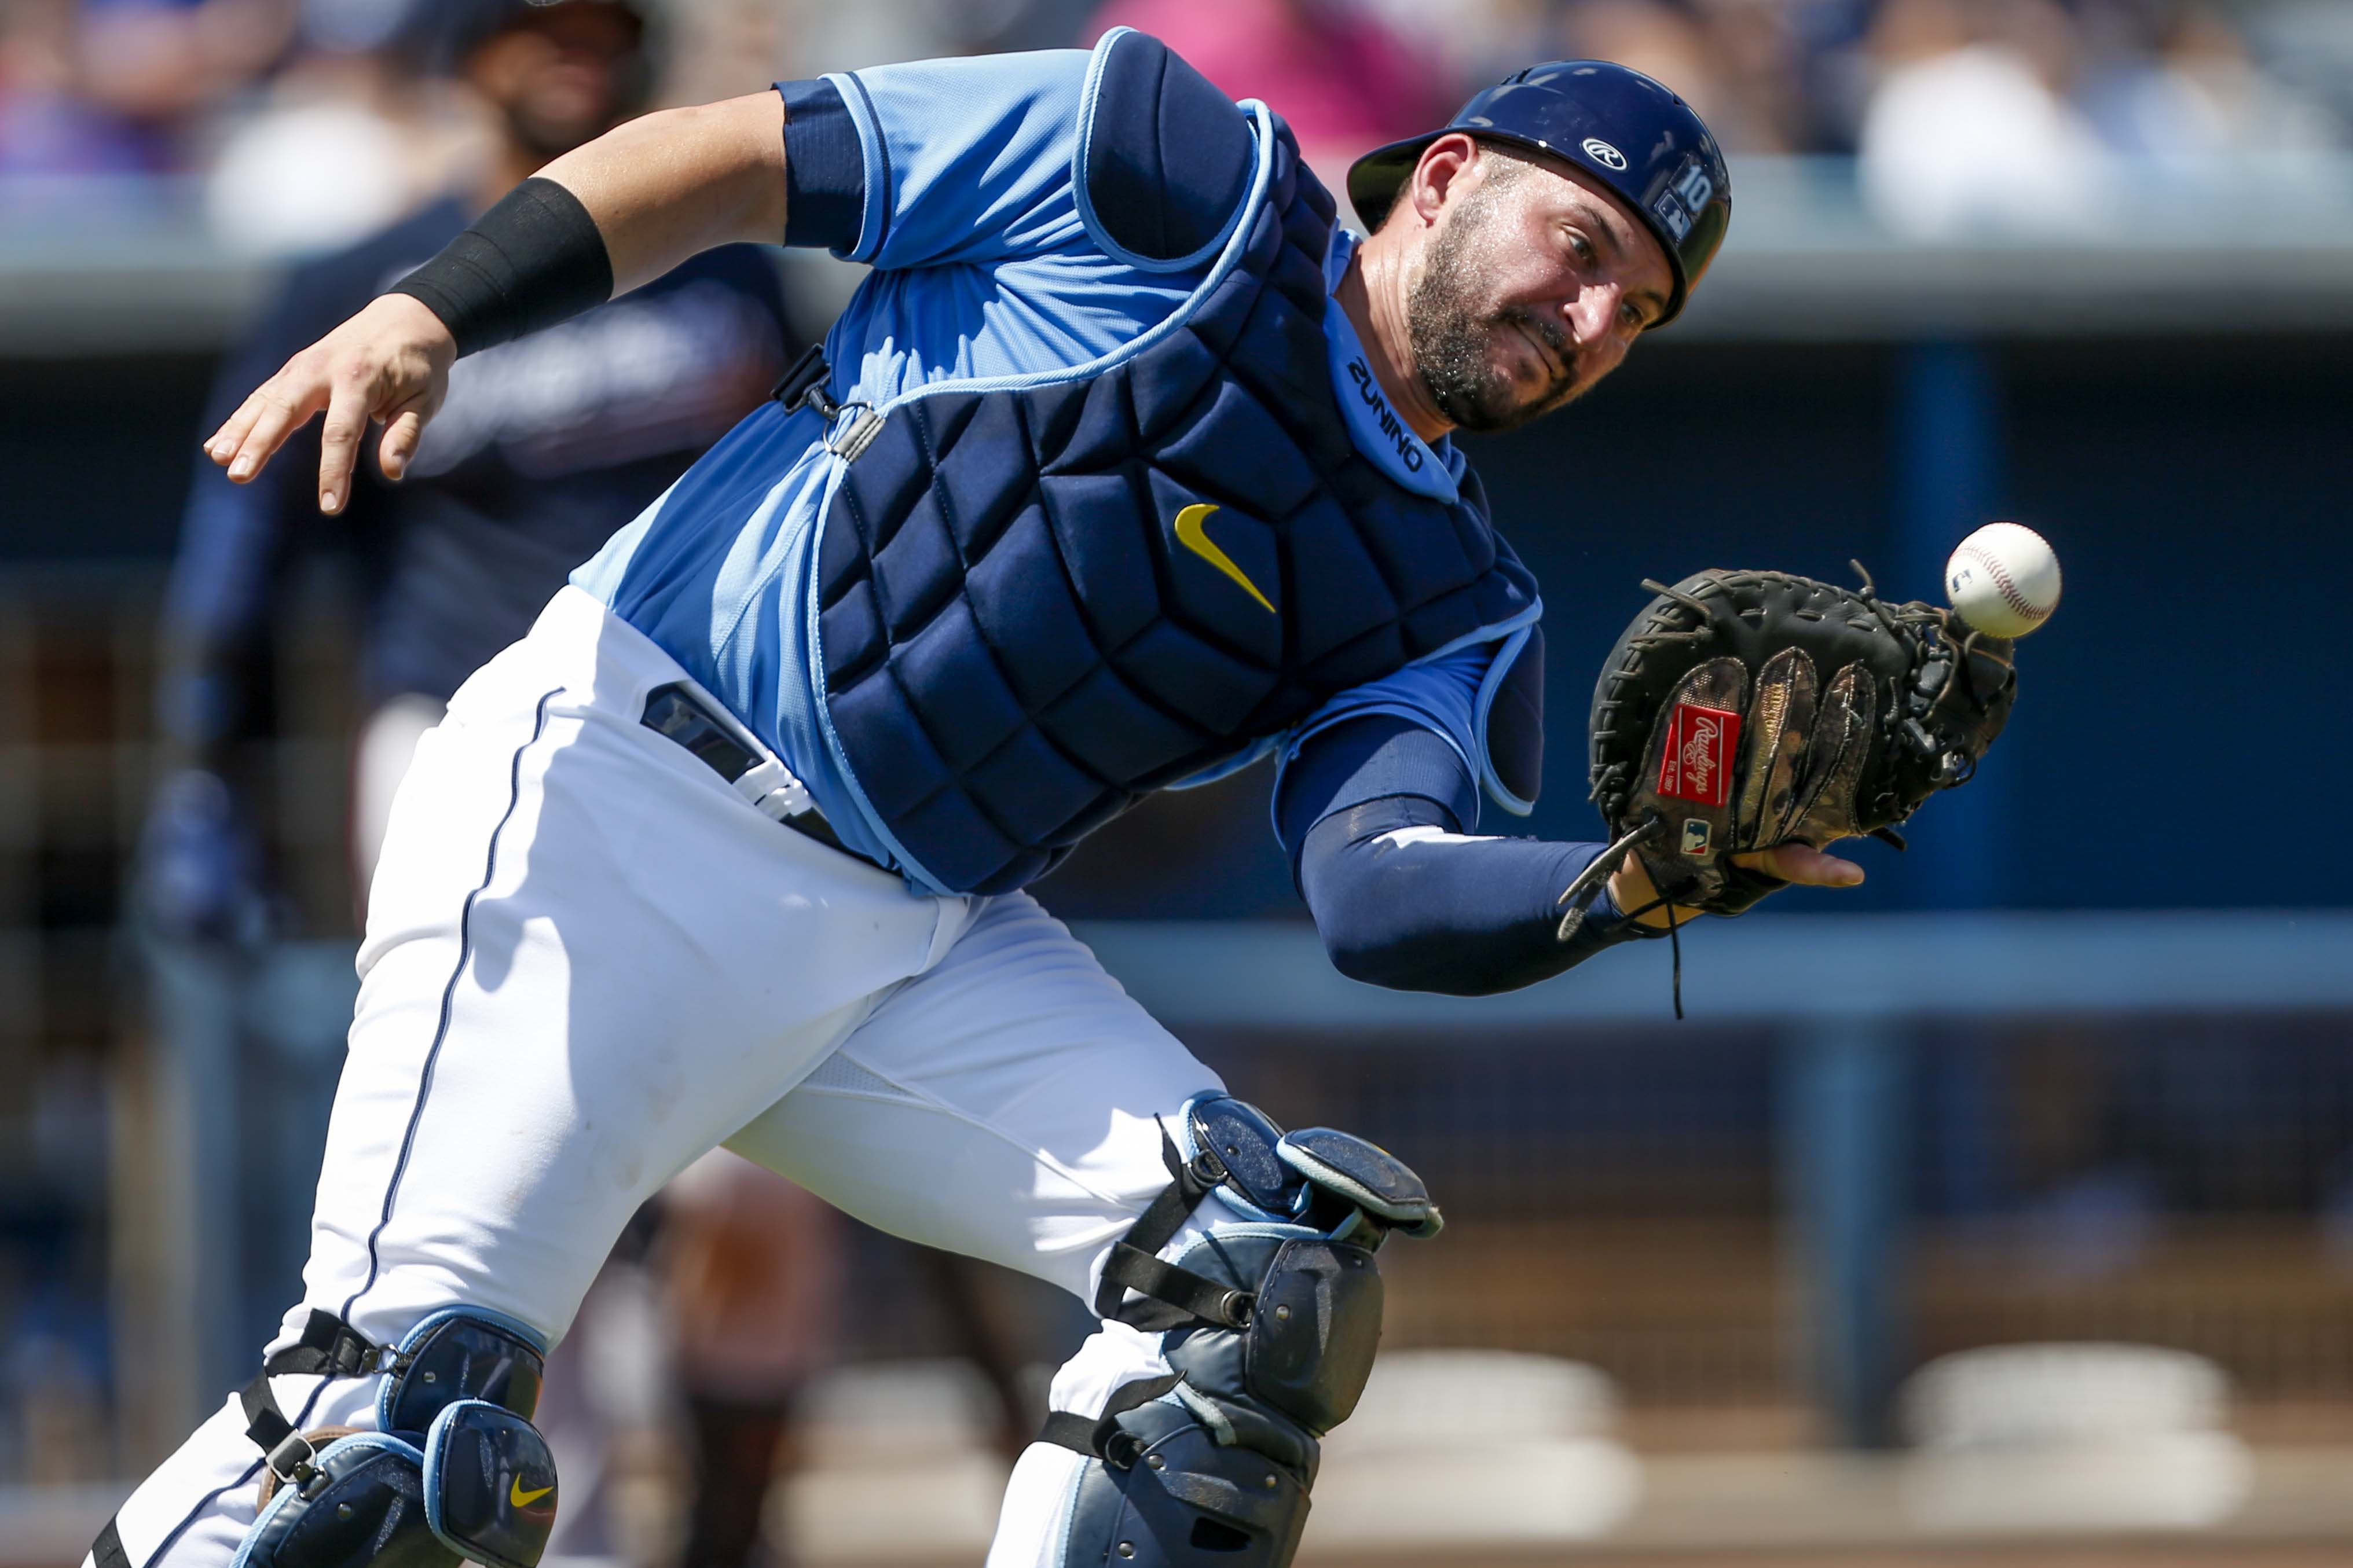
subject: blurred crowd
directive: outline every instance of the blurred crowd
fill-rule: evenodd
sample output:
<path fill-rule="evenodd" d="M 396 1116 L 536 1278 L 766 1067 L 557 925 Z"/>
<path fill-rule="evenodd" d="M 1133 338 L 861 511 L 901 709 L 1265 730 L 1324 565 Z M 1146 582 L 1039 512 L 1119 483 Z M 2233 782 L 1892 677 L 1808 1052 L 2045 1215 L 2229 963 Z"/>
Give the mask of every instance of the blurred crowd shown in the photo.
<path fill-rule="evenodd" d="M 1930 232 L 2001 212 L 2062 221 L 2110 165 L 2159 167 L 2336 149 L 2353 122 L 2353 5 L 2317 0 L 880 0 L 853 7 L 799 0 L 663 0 L 659 100 L 684 102 L 755 89 L 772 79 L 930 55 L 1082 44 L 1121 23 L 1159 33 L 1235 95 L 1263 97 L 1287 117 L 1328 177 L 1356 150 L 1427 127 L 1478 87 L 1535 59 L 1596 55 L 1636 65 L 1690 97 L 1736 154 L 1859 153 L 1876 205 L 1901 226 Z M 486 139 L 480 109 L 453 82 L 448 40 L 470 0 L 6 0 L 0 7 L 0 176 L 183 174 L 206 178 L 214 228 L 251 250 L 297 253 L 364 231 L 463 176 Z M 85 177 L 74 200 L 105 199 Z"/>

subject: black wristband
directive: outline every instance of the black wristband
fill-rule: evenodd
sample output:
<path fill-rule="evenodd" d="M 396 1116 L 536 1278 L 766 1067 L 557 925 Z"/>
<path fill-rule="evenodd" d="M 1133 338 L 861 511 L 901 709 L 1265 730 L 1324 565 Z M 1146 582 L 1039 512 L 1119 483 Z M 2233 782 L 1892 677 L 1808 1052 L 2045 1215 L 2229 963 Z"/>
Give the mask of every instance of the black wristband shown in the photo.
<path fill-rule="evenodd" d="M 542 330 L 605 303 L 612 295 L 614 279 L 606 244 L 592 217 L 575 195 L 553 181 L 536 177 L 524 181 L 427 263 L 387 289 L 418 299 L 450 330 L 461 356 Z"/>

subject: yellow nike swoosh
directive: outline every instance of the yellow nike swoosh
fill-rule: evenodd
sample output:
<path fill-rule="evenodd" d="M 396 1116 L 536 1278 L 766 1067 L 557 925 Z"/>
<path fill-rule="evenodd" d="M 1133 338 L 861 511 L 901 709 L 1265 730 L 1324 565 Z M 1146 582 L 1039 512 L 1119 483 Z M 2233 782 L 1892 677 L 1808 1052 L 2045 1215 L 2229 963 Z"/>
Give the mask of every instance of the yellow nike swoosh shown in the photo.
<path fill-rule="evenodd" d="M 525 1507 L 555 1489 L 554 1485 L 526 1491 L 521 1488 L 521 1479 L 519 1475 L 512 1480 L 510 1491 L 510 1501 L 512 1505 L 520 1508 Z"/>
<path fill-rule="evenodd" d="M 1207 517 L 1221 509 L 1217 505 L 1195 504 L 1182 508 L 1175 521 L 1174 531 L 1180 543 L 1240 585 L 1270 613 L 1278 613 L 1265 595 L 1225 552 L 1207 536 L 1204 527 Z"/>

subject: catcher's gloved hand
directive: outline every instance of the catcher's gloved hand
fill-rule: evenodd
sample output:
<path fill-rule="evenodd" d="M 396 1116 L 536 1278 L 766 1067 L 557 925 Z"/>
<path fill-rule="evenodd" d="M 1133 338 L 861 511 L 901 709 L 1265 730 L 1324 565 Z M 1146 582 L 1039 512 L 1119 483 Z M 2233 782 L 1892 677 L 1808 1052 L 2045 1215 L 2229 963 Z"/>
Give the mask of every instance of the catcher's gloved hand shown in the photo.
<path fill-rule="evenodd" d="M 1796 843 L 1820 848 L 1841 837 L 1871 833 L 1902 846 L 1893 829 L 1935 791 L 1965 782 L 2006 721 L 2016 688 L 2010 642 L 1972 631 L 1945 610 L 1923 604 L 1884 605 L 1865 574 L 1860 593 L 1780 573 L 1706 571 L 1663 588 L 1618 640 L 1598 681 L 1590 729 L 1592 794 L 1616 842 L 1565 895 L 1564 941 L 1630 847 L 1664 903 L 1729 916 L 1787 883 L 1734 857 Z"/>

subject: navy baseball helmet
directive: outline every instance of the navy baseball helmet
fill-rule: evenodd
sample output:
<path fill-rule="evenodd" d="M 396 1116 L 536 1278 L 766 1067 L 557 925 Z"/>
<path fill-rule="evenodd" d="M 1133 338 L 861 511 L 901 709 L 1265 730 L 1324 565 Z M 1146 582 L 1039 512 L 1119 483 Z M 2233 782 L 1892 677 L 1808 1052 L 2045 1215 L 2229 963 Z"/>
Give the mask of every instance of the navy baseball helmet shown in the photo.
<path fill-rule="evenodd" d="M 1531 148 L 1568 161 L 1616 193 L 1660 240 L 1673 271 L 1673 293 L 1653 328 L 1672 320 L 1716 253 L 1728 227 L 1732 202 L 1728 170 L 1716 142 L 1694 110 L 1679 96 L 1649 76 L 1609 61 L 1564 60 L 1532 67 L 1476 95 L 1441 129 L 1377 149 L 1355 162 L 1346 179 L 1350 200 L 1369 227 L 1379 227 L 1426 149 L 1442 135 L 1461 131 L 1484 141 Z"/>

